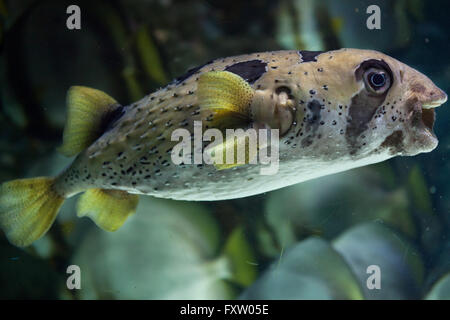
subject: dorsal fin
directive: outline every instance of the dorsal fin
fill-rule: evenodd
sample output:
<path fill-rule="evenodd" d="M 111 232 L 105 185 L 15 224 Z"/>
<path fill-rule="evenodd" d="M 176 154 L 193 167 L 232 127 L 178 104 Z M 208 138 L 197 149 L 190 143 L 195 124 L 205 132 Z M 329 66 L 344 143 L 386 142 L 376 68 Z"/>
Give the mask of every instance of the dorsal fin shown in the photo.
<path fill-rule="evenodd" d="M 105 119 L 116 118 L 121 107 L 117 101 L 102 91 L 82 86 L 73 86 L 68 90 L 67 99 L 68 113 L 63 135 L 63 144 L 58 150 L 64 155 L 69 156 L 73 156 L 81 152 L 94 142 L 106 129 Z"/>

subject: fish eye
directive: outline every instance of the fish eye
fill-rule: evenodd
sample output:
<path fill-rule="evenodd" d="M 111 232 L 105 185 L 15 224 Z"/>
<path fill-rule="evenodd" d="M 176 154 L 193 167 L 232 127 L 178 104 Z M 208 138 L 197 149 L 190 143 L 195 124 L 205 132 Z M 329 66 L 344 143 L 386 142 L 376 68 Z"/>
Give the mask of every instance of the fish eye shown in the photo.
<path fill-rule="evenodd" d="M 386 82 L 385 74 L 383 73 L 371 73 L 369 76 L 369 80 L 372 87 L 378 88 L 384 86 L 384 85 Z"/>
<path fill-rule="evenodd" d="M 381 94 L 385 92 L 390 88 L 391 84 L 391 80 L 389 74 L 385 70 L 377 68 L 369 68 L 364 74 L 364 82 L 368 90 L 373 93 L 377 94 Z"/>

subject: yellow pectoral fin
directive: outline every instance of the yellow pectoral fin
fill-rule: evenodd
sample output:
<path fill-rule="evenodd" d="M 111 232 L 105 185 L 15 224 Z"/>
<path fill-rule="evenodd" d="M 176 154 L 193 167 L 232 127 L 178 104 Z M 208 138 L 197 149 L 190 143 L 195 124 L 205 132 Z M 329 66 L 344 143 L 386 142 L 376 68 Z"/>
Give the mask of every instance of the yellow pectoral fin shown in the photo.
<path fill-rule="evenodd" d="M 226 71 L 211 71 L 201 75 L 198 82 L 198 96 L 200 107 L 204 110 L 209 110 L 215 113 L 210 125 L 218 127 L 221 129 L 230 129 L 242 127 L 250 122 L 250 108 L 255 92 L 248 82 L 241 77 L 233 73 Z M 214 162 L 215 167 L 219 170 L 228 169 L 250 163 L 255 159 L 256 155 L 255 148 L 244 149 L 240 150 L 242 146 L 249 147 L 245 142 L 245 137 L 237 136 L 228 139 L 221 144 L 210 148 L 208 151 Z M 226 158 L 227 150 L 230 155 Z M 238 150 L 243 156 L 239 157 Z M 234 151 L 234 155 L 230 154 Z M 249 146 L 256 147 L 250 144 Z"/>
<path fill-rule="evenodd" d="M 211 71 L 201 75 L 198 82 L 198 96 L 200 107 L 203 109 L 211 110 L 216 112 L 216 116 L 220 118 L 235 117 L 242 119 L 249 119 L 250 113 L 250 105 L 255 92 L 250 85 L 241 77 L 233 73 L 226 71 Z M 228 122 L 229 118 L 224 120 Z"/>
<path fill-rule="evenodd" d="M 58 149 L 63 155 L 70 156 L 74 156 L 86 148 L 102 134 L 102 122 L 109 117 L 107 116 L 119 107 L 118 102 L 102 91 L 86 87 L 78 86 L 74 86 L 69 89 L 67 96 L 67 101 L 68 113 L 63 135 L 63 145 Z"/>
<path fill-rule="evenodd" d="M 247 139 L 247 135 L 237 135 L 226 139 L 223 143 L 207 149 L 207 150 L 217 170 L 223 170 L 251 163 L 255 164 L 257 159 L 258 147 L 255 140 Z"/>
<path fill-rule="evenodd" d="M 107 231 L 114 231 L 121 227 L 129 216 L 135 213 L 138 203 L 138 196 L 123 191 L 115 190 L 93 189 L 88 189 L 81 197 L 78 203 L 77 213 L 78 217 L 88 216 L 101 228 Z"/>

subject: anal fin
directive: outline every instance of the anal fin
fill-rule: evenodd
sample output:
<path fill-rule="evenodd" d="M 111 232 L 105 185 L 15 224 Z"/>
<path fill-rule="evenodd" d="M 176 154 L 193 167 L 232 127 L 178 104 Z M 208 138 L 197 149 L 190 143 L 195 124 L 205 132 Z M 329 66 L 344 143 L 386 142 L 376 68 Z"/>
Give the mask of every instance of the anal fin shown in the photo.
<path fill-rule="evenodd" d="M 77 213 L 78 217 L 88 216 L 101 228 L 107 231 L 114 231 L 121 227 L 129 216 L 135 213 L 138 203 L 138 195 L 130 194 L 124 191 L 116 190 L 94 189 L 88 189 L 81 197 L 78 203 Z"/>

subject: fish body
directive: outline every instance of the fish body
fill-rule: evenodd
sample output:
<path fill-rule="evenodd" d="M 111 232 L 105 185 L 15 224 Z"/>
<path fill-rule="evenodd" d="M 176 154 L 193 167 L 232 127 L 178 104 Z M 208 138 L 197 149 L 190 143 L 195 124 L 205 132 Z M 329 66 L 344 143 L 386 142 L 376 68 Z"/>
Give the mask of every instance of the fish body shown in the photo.
<path fill-rule="evenodd" d="M 117 121 L 95 142 L 78 157 L 74 164 L 61 178 L 63 191 L 69 183 L 68 191 L 75 192 L 93 187 L 124 190 L 128 192 L 182 200 L 220 200 L 254 195 L 329 174 L 385 160 L 396 155 L 411 155 L 432 150 L 438 141 L 423 127 L 424 133 L 411 134 L 404 132 L 408 121 L 406 106 L 413 109 L 412 100 L 417 97 L 417 89 L 410 83 L 425 83 L 436 96 L 443 96 L 442 92 L 421 74 L 394 59 L 373 51 L 343 49 L 324 53 L 291 51 L 266 52 L 214 60 L 186 74 L 162 89 L 125 108 L 124 115 Z M 178 127 L 186 128 L 193 133 L 193 121 L 203 121 L 206 125 L 214 120 L 214 112 L 200 108 L 197 92 L 197 83 L 203 73 L 224 70 L 234 72 L 245 79 L 256 92 L 255 104 L 275 118 L 272 110 L 281 94 L 288 93 L 294 104 L 285 111 L 288 115 L 280 141 L 279 172 L 270 178 L 259 173 L 260 165 L 248 165 L 226 170 L 217 170 L 214 166 L 189 164 L 178 166 L 171 162 L 171 150 L 178 141 L 171 141 L 171 132 Z M 355 98 L 362 89 L 363 83 L 355 80 L 355 72 L 362 62 L 370 59 L 386 61 L 395 78 L 391 92 L 369 110 L 363 110 L 363 122 L 352 126 L 353 109 L 365 107 L 364 103 Z M 421 141 L 393 145 L 387 139 L 398 131 Z"/>
<path fill-rule="evenodd" d="M 438 141 L 432 130 L 434 122 L 434 108 L 445 102 L 448 96 L 425 76 L 414 69 L 382 53 L 369 50 L 342 49 L 326 52 L 296 51 L 279 51 L 250 54 L 213 60 L 200 67 L 192 69 L 165 87 L 128 106 L 123 106 L 105 94 L 93 89 L 75 87 L 69 91 L 69 117 L 62 148 L 63 153 L 77 156 L 73 164 L 47 185 L 58 201 L 87 190 L 80 201 L 81 215 L 88 215 L 104 229 L 115 230 L 134 210 L 139 194 L 182 200 L 221 200 L 251 196 L 322 176 L 382 161 L 398 155 L 410 156 L 433 150 L 437 145 Z M 201 163 L 173 164 L 173 149 L 180 143 L 171 136 L 176 129 L 185 129 L 194 136 L 196 123 L 201 123 L 201 132 L 216 127 L 222 132 L 229 128 L 236 129 L 263 128 L 278 129 L 279 139 L 278 171 L 272 175 L 262 175 L 260 169 L 267 164 L 247 164 L 224 167 Z M 0 224 L 15 244 L 26 245 L 44 233 L 50 227 L 31 237 L 14 236 L 10 230 L 22 228 L 24 223 L 11 224 L 14 214 L 6 215 L 1 212 L 14 210 L 13 191 L 24 186 L 5 183 L 0 192 Z M 110 212 L 120 207 L 122 211 L 111 215 L 103 207 L 113 202 Z M 71 121 L 70 106 L 75 110 Z M 90 117 L 96 120 L 95 125 L 89 122 Z M 88 109 L 94 105 L 103 106 Z"/>

